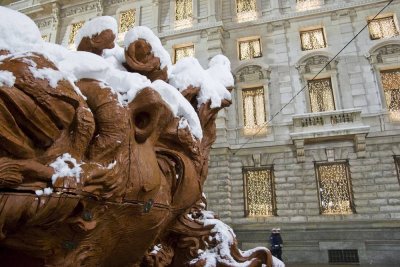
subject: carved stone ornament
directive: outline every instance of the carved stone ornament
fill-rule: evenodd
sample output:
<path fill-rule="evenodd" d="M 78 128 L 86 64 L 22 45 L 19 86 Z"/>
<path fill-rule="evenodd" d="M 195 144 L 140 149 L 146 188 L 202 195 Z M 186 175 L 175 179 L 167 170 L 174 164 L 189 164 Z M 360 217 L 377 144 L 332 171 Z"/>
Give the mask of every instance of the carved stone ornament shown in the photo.
<path fill-rule="evenodd" d="M 247 82 L 256 81 L 269 78 L 268 75 L 268 71 L 257 65 L 250 65 L 240 69 L 236 74 L 235 77 L 235 81 L 236 83 L 241 82 Z"/>
<path fill-rule="evenodd" d="M 208 170 L 208 161 L 210 149 L 216 138 L 216 119 L 218 111 L 230 105 L 230 99 L 221 99 L 220 105 L 212 107 L 212 101 L 198 102 L 201 87 L 189 86 L 180 92 L 166 82 L 158 80 L 139 90 L 129 102 L 121 102 L 120 95 L 108 83 L 101 81 L 111 70 L 92 76 L 93 69 L 102 70 L 101 66 L 90 65 L 90 59 L 99 64 L 106 61 L 97 55 L 100 49 L 109 47 L 110 34 L 105 30 L 89 45 L 79 45 L 80 49 L 91 53 L 65 51 L 56 45 L 43 43 L 36 25 L 31 35 L 20 35 L 0 43 L 0 262 L 0 266 L 85 266 L 89 267 L 160 266 L 248 266 L 284 266 L 282 262 L 272 257 L 268 249 L 260 248 L 244 253 L 239 250 L 233 231 L 206 208 L 206 201 L 202 193 Z M 119 70 L 117 79 L 128 77 L 139 81 L 137 71 L 151 79 L 165 78 L 157 64 L 160 60 L 147 42 L 141 40 L 130 46 L 125 55 L 129 70 Z M 197 118 L 198 124 L 202 131 L 202 137 L 198 137 L 175 112 L 161 92 L 154 89 L 156 83 L 172 90 L 167 96 L 178 96 Z M 23 14 L 0 7 L 0 30 L 9 32 L 24 31 L 2 17 L 12 17 L 16 20 L 28 20 Z M 75 57 L 80 76 L 71 81 L 72 72 L 60 71 L 62 53 L 66 54 L 64 61 Z M 18 47 L 17 40 L 35 42 L 43 49 L 37 49 L 29 44 L 21 44 L 26 52 L 12 51 Z M 43 54 L 46 47 L 59 51 L 53 58 Z"/>

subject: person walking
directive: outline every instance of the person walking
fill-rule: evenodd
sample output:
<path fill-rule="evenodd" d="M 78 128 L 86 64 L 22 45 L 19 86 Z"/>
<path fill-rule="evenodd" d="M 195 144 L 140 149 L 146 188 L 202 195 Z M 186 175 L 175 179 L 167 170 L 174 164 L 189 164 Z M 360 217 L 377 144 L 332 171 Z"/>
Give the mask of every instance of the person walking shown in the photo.
<path fill-rule="evenodd" d="M 273 228 L 271 232 L 271 234 L 269 240 L 271 247 L 271 254 L 280 260 L 282 260 L 282 253 L 283 241 L 280 234 L 280 228 Z"/>

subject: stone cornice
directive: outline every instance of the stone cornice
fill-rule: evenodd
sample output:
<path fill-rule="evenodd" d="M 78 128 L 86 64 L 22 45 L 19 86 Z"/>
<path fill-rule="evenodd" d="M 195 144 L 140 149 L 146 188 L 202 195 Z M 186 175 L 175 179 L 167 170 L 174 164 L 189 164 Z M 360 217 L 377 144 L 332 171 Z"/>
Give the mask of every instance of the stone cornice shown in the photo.
<path fill-rule="evenodd" d="M 62 7 L 60 17 L 63 18 L 73 16 L 90 12 L 102 12 L 102 2 L 101 0 L 91 1 L 93 2 L 84 3 L 67 7 Z"/>

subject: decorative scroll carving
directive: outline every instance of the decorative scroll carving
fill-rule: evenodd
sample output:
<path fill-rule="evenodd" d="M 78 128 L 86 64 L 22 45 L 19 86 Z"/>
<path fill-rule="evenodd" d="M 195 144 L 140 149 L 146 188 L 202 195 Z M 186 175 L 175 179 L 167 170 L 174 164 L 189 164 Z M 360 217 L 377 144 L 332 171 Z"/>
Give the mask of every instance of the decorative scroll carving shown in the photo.
<path fill-rule="evenodd" d="M 102 6 L 99 1 L 95 1 L 87 3 L 86 3 L 74 6 L 64 9 L 61 10 L 61 16 L 59 17 L 63 18 L 73 16 L 75 15 L 84 13 L 94 11 L 101 13 L 102 11 Z"/>
<path fill-rule="evenodd" d="M 251 65 L 245 67 L 241 69 L 236 73 L 235 78 L 236 82 L 246 82 L 267 79 L 267 71 L 265 70 L 260 66 L 255 65 Z"/>
<path fill-rule="evenodd" d="M 378 49 L 373 53 L 376 54 L 377 63 L 384 63 L 384 62 L 383 58 L 386 56 L 395 54 L 400 55 L 400 45 L 398 44 L 394 44 L 392 45 L 388 45 Z"/>

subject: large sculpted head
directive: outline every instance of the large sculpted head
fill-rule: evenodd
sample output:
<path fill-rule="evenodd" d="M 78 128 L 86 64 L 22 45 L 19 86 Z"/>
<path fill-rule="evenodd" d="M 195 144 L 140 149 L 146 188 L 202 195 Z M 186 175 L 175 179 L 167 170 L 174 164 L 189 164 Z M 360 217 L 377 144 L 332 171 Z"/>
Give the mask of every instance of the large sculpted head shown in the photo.
<path fill-rule="evenodd" d="M 207 175 L 209 150 L 216 137 L 215 121 L 218 111 L 230 104 L 230 92 L 226 89 L 233 85 L 228 59 L 220 55 L 213 59 L 208 70 L 204 70 L 194 58 L 186 59 L 174 66 L 159 41 L 149 29 L 138 27 L 127 34 L 124 49 L 115 44 L 116 28 L 110 17 L 94 19 L 82 28 L 77 52 L 68 51 L 61 47 L 41 41 L 33 22 L 19 13 L 0 7 L 0 19 L 1 39 L 8 33 L 9 41 L 0 42 L 0 203 L 0 257 L 3 263 L 17 262 L 31 266 L 207 266 L 250 266 L 273 265 L 271 256 L 267 249 L 255 250 L 244 257 L 237 248 L 233 232 L 205 209 L 205 200 L 202 194 L 203 185 Z M 7 17 L 22 21 L 13 28 L 25 27 L 26 35 L 15 35 L 7 21 Z"/>

